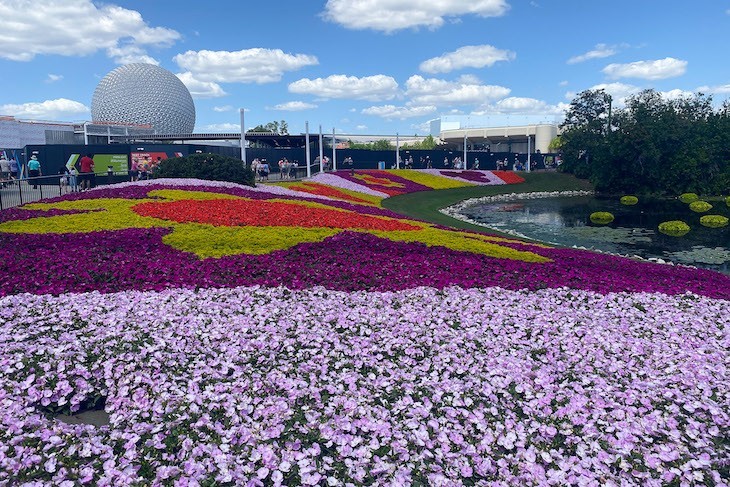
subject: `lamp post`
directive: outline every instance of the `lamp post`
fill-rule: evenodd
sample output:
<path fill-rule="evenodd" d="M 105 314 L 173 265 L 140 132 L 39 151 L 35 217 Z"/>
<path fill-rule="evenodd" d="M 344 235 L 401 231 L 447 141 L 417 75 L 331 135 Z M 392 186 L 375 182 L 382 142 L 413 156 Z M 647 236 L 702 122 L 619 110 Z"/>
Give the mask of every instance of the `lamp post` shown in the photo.
<path fill-rule="evenodd" d="M 240 124 L 241 134 L 240 143 L 241 159 L 243 162 L 245 168 L 246 166 L 246 160 L 245 137 L 244 113 L 244 108 L 239 108 L 240 116 Z"/>
<path fill-rule="evenodd" d="M 308 120 L 305 124 L 305 131 L 306 163 L 306 172 L 307 178 L 311 178 L 311 167 L 310 163 L 311 159 L 310 149 L 309 136 L 309 127 Z"/>

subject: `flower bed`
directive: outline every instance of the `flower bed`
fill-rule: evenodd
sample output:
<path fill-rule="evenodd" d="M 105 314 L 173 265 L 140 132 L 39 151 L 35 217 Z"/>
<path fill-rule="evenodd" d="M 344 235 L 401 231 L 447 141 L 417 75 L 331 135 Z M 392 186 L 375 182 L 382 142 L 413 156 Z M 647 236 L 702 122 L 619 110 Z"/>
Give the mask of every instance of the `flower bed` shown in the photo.
<path fill-rule="evenodd" d="M 518 184 L 523 182 L 526 180 L 514 172 L 510 171 L 490 171 L 495 175 L 501 179 L 506 184 Z"/>
<path fill-rule="evenodd" d="M 574 250 L 556 249 L 520 241 L 448 229 L 404 218 L 381 208 L 322 198 L 292 197 L 277 187 L 274 193 L 266 193 L 267 188 L 226 187 L 214 185 L 178 186 L 171 182 L 121 188 L 130 198 L 112 198 L 111 189 L 32 205 L 34 218 L 8 219 L 0 225 L 0 294 L 81 292 L 95 290 L 110 292 L 130 289 L 153 290 L 169 287 L 199 287 L 255 285 L 283 285 L 296 289 L 320 285 L 339 290 L 388 290 L 427 286 L 483 287 L 497 285 L 512 289 L 566 286 L 603 292 L 626 291 L 657 291 L 675 295 L 688 291 L 715 297 L 730 297 L 727 276 L 707 271 L 673 268 Z M 54 213 L 40 217 L 41 209 Z M 9 213 L 18 216 L 22 209 Z"/>
<path fill-rule="evenodd" d="M 563 289 L 528 292 L 422 288 L 395 293 L 342 293 L 319 288 L 293 293 L 284 288 L 237 288 L 51 297 L 25 295 L 0 299 L 2 318 L 0 352 L 5 365 L 0 371 L 0 445 L 0 483 L 42 482 L 57 485 L 223 484 L 238 485 L 447 485 L 504 483 L 509 485 L 720 484 L 727 469 L 730 390 L 726 385 L 730 360 L 726 344 L 730 304 L 694 296 L 599 294 Z M 111 424 L 99 427 L 64 424 L 39 411 L 51 407 L 74 409 L 85 399 L 104 396 Z"/>
<path fill-rule="evenodd" d="M 730 278 L 720 273 L 634 261 L 618 257 L 454 230 L 403 217 L 375 205 L 278 186 L 247 187 L 198 181 L 160 180 L 88 191 L 0 212 L 0 485 L 477 485 L 614 485 L 721 484 L 728 472 L 730 417 L 728 330 L 730 326 Z M 55 413 L 71 414 L 94 402 L 103 404 L 110 424 L 98 426 L 60 422 Z M 396 179 L 375 176 L 367 181 L 385 188 L 415 188 Z"/>

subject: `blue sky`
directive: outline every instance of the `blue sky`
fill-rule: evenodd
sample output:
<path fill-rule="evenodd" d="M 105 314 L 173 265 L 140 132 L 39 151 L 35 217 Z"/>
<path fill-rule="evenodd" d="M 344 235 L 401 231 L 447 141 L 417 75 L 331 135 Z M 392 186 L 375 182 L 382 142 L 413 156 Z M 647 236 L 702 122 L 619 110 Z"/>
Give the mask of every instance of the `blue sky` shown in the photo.
<path fill-rule="evenodd" d="M 73 121 L 89 120 L 92 95 L 100 79 L 117 66 L 128 62 L 152 62 L 177 74 L 192 92 L 197 112 L 196 131 L 239 131 L 239 108 L 246 108 L 246 128 L 276 120 L 286 120 L 291 133 L 302 133 L 307 120 L 311 130 L 349 134 L 428 134 L 427 121 L 444 114 L 538 116 L 546 121 L 558 121 L 575 92 L 604 86 L 619 104 L 632 93 L 651 87 L 672 98 L 700 91 L 711 94 L 718 103 L 730 97 L 730 63 L 726 62 L 730 39 L 730 0 L 632 0 L 597 1 L 583 0 L 287 0 L 264 2 L 229 0 L 111 0 L 103 3 L 89 0 L 0 0 L 0 114 L 25 119 Z"/>

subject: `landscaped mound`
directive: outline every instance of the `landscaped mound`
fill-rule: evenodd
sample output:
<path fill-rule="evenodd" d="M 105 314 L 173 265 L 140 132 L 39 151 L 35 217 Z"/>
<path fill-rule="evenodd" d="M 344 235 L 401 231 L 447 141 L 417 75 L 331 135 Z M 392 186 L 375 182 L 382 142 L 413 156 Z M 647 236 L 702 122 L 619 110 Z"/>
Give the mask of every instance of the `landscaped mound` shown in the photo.
<path fill-rule="evenodd" d="M 90 291 L 157 290 L 172 287 L 230 287 L 246 285 L 286 286 L 295 290 L 320 285 L 339 290 L 395 290 L 422 286 L 503 287 L 508 289 L 566 287 L 604 292 L 623 291 L 657 291 L 675 295 L 689 291 L 714 297 L 730 297 L 728 277 L 711 271 L 674 268 L 571 249 L 559 249 L 521 241 L 449 229 L 401 217 L 383 208 L 303 193 L 276 186 L 246 187 L 228 183 L 170 180 L 120 185 L 71 195 L 0 212 L 0 294 L 85 292 Z"/>
<path fill-rule="evenodd" d="M 383 173 L 354 181 L 334 174 L 289 186 L 248 186 L 196 180 L 153 180 L 96 189 L 0 212 L 0 481 L 0 485 L 247 485 L 411 486 L 418 485 L 722 485 L 728 474 L 730 412 L 730 278 L 717 272 L 658 264 L 456 230 L 406 218 L 378 206 L 388 191 L 421 191 L 434 185 L 488 184 L 428 173 Z M 73 424 L 57 413 L 73 414 L 93 403 L 104 405 L 108 425 Z"/>

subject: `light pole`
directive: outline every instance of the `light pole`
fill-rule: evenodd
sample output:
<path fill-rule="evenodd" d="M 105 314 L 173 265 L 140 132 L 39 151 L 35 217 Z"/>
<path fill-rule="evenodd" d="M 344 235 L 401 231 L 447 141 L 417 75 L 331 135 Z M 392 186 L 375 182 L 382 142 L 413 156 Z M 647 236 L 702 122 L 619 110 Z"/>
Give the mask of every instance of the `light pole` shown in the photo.
<path fill-rule="evenodd" d="M 240 116 L 240 125 L 241 133 L 240 144 L 241 158 L 244 164 L 244 167 L 246 167 L 246 160 L 245 137 L 244 113 L 244 108 L 239 108 Z"/>

